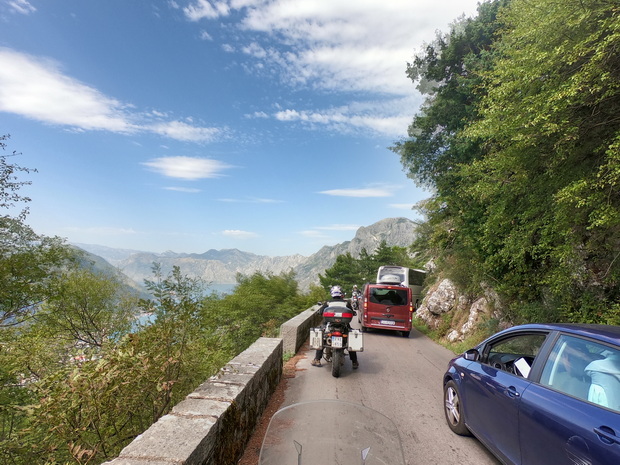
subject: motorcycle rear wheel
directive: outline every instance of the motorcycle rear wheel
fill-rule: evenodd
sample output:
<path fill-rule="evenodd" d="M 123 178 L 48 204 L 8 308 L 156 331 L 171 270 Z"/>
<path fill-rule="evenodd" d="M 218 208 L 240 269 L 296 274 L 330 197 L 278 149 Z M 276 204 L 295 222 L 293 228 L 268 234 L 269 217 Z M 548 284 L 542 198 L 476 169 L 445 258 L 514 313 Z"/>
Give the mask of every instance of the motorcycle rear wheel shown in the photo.
<path fill-rule="evenodd" d="M 332 356 L 332 376 L 338 378 L 340 375 L 341 368 L 344 362 L 343 357 L 344 359 L 344 354 L 343 350 L 334 350 Z"/>

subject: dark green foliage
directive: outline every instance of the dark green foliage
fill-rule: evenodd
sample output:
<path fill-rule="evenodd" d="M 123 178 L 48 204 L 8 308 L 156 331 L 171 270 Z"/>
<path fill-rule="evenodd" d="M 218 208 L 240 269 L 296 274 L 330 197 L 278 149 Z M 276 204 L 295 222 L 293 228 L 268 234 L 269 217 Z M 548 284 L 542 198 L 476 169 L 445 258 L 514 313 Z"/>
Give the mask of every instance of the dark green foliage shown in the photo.
<path fill-rule="evenodd" d="M 443 272 L 454 275 L 466 289 L 475 290 L 476 283 L 485 282 L 499 292 L 507 306 L 505 313 L 514 321 L 581 321 L 619 324 L 617 310 L 620 299 L 620 129 L 620 54 L 620 5 L 604 0 L 538 1 L 513 0 L 481 3 L 477 19 L 458 22 L 450 33 L 439 37 L 410 66 L 410 76 L 422 84 L 433 81 L 427 102 L 410 127 L 410 139 L 395 146 L 411 178 L 435 188 L 435 195 L 422 206 L 429 219 L 429 226 L 423 230 L 423 239 Z"/>
<path fill-rule="evenodd" d="M 260 336 L 276 337 L 281 324 L 311 306 L 314 302 L 310 302 L 299 293 L 298 286 L 293 273 L 284 273 L 278 276 L 268 275 L 257 272 L 250 276 L 237 275 L 238 284 L 233 294 L 227 295 L 220 299 L 210 299 L 204 310 L 203 318 L 206 324 L 210 325 L 214 330 L 233 335 L 228 342 L 231 354 L 235 355 L 246 348 Z"/>
<path fill-rule="evenodd" d="M 457 139 L 457 134 L 467 123 L 478 118 L 477 103 L 481 96 L 475 92 L 483 82 L 479 72 L 487 69 L 492 61 L 492 46 L 496 31 L 501 26 L 496 20 L 497 10 L 505 1 L 481 3 L 479 17 L 475 19 L 459 20 L 449 34 L 438 34 L 434 42 L 426 45 L 422 52 L 407 67 L 407 74 L 414 82 L 418 82 L 418 90 L 429 96 L 409 128 L 410 139 L 396 143 L 392 150 L 398 153 L 408 175 L 418 183 L 438 189 L 442 193 L 451 193 L 451 188 L 458 179 L 454 179 L 454 168 L 461 163 L 467 163 L 480 156 L 480 147 L 473 141 Z"/>

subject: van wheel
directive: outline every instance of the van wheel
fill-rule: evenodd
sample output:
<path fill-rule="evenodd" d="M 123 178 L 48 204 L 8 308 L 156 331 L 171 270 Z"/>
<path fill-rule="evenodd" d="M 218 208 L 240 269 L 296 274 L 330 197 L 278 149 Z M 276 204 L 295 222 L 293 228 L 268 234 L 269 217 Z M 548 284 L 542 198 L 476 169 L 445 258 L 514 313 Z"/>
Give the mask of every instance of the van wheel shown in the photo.
<path fill-rule="evenodd" d="M 368 328 L 363 325 L 362 324 L 361 329 L 362 333 L 366 333 L 368 332 Z"/>
<path fill-rule="evenodd" d="M 403 331 L 401 332 L 403 337 L 405 338 L 409 338 L 410 334 L 410 331 Z"/>

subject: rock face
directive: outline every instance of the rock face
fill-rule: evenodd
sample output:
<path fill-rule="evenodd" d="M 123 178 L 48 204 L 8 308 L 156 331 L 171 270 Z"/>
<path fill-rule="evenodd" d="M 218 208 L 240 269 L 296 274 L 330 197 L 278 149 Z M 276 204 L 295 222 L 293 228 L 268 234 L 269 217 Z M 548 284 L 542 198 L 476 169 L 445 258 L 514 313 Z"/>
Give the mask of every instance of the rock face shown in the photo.
<path fill-rule="evenodd" d="M 275 257 L 257 255 L 235 249 L 219 250 L 210 250 L 201 254 L 182 254 L 171 252 L 160 254 L 129 250 L 113 249 L 95 245 L 75 244 L 80 248 L 99 256 L 118 268 L 136 283 L 142 284 L 145 279 L 152 279 L 152 263 L 159 263 L 163 273 L 167 273 L 175 266 L 179 266 L 183 274 L 192 277 L 198 277 L 209 283 L 223 284 L 236 282 L 237 273 L 250 275 L 256 272 L 278 274 L 294 270 L 301 289 L 306 291 L 312 283 L 318 283 L 318 275 L 333 265 L 338 255 L 348 252 L 357 259 L 363 249 L 372 254 L 383 240 L 390 246 L 406 247 L 412 244 L 416 237 L 417 224 L 407 218 L 387 218 L 367 227 L 360 227 L 352 240 L 333 246 L 325 246 L 309 257 L 298 255 Z"/>
<path fill-rule="evenodd" d="M 454 283 L 448 279 L 441 279 L 429 289 L 421 305 L 416 312 L 416 316 L 432 329 L 436 329 L 443 324 L 445 314 L 452 312 L 464 313 L 468 315 L 466 322 L 450 330 L 445 338 L 450 342 L 462 341 L 473 333 L 483 320 L 493 318 L 501 321 L 501 316 L 497 310 L 500 306 L 498 297 L 490 288 L 485 288 L 485 295 L 472 301 L 460 294 Z"/>

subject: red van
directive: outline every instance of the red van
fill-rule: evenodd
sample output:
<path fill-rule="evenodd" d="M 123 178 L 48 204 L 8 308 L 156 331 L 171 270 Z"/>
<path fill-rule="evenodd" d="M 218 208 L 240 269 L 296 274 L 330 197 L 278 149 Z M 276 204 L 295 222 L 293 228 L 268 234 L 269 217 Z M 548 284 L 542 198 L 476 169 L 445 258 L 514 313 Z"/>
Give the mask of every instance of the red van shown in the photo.
<path fill-rule="evenodd" d="M 370 328 L 376 328 L 400 331 L 404 337 L 409 337 L 412 325 L 412 315 L 414 310 L 412 300 L 412 292 L 410 288 L 404 286 L 388 284 L 365 284 L 363 291 L 363 303 L 359 318 L 363 332 Z"/>

